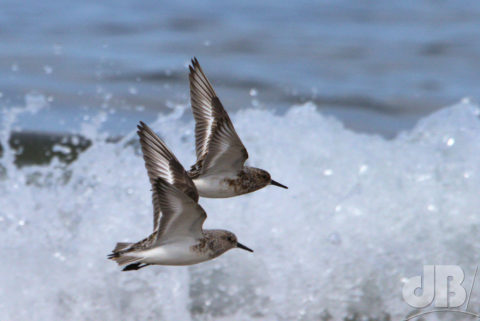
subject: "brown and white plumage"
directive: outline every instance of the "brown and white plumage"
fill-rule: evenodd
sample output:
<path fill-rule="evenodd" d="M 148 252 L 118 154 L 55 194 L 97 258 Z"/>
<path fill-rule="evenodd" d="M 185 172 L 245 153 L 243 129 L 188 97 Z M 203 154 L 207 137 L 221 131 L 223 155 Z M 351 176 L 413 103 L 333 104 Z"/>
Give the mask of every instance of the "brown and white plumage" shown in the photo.
<path fill-rule="evenodd" d="M 198 194 L 192 181 L 178 161 L 163 143 L 144 123 L 139 126 L 139 134 L 142 144 L 146 166 L 152 186 L 152 197 L 154 212 L 154 232 L 149 236 L 138 243 L 118 243 L 108 258 L 114 260 L 120 265 L 127 265 L 123 271 L 136 270 L 152 264 L 167 265 L 188 265 L 198 263 L 215 258 L 230 249 L 236 247 L 252 251 L 238 242 L 234 233 L 222 230 L 203 230 L 202 226 L 207 216 L 202 207 L 197 203 Z"/>
<path fill-rule="evenodd" d="M 195 201 L 173 185 L 166 182 L 161 178 L 158 178 L 154 188 L 158 196 L 158 204 L 161 209 L 162 213 L 159 226 L 157 240 L 158 244 L 163 244 L 175 241 L 175 239 L 186 237 L 187 238 L 200 239 L 202 236 L 202 227 L 207 215 L 201 206 Z"/>
<path fill-rule="evenodd" d="M 229 197 L 251 192 L 270 184 L 285 188 L 287 187 L 272 180 L 269 173 L 260 169 L 248 167 L 244 165 L 248 157 L 248 152 L 239 137 L 228 115 L 207 78 L 196 58 L 194 58 L 189 69 L 191 104 L 194 118 L 196 123 L 195 128 L 195 138 L 197 162 L 192 167 L 189 173 L 194 182 L 201 197 Z"/>
<path fill-rule="evenodd" d="M 196 124 L 195 128 L 196 148 L 197 162 L 196 167 L 200 168 L 199 175 L 224 171 L 241 170 L 248 157 L 247 151 L 236 132 L 232 123 L 222 104 L 204 73 L 197 60 L 193 59 L 190 68 L 190 89 L 192 109 Z"/>
<path fill-rule="evenodd" d="M 146 168 L 150 182 L 152 186 L 152 201 L 154 209 L 154 232 L 158 228 L 161 215 L 158 199 L 156 191 L 153 187 L 158 177 L 165 179 L 168 183 L 172 184 L 196 202 L 198 202 L 199 195 L 194 184 L 182 165 L 159 137 L 155 134 L 151 128 L 141 121 L 137 132 L 139 137 Z"/>

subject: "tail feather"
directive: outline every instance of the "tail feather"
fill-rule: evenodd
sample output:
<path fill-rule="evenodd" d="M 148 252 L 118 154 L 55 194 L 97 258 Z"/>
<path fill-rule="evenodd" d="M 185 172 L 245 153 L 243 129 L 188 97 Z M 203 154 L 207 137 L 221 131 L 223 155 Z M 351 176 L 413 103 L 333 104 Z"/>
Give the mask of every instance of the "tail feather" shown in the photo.
<path fill-rule="evenodd" d="M 124 250 L 129 247 L 129 246 L 133 244 L 134 243 L 122 242 L 118 242 L 115 247 L 113 251 L 111 252 L 118 252 L 122 250 Z"/>
<path fill-rule="evenodd" d="M 130 250 L 130 246 L 134 244 L 135 243 L 124 243 L 121 242 L 117 243 L 114 249 L 111 254 L 109 254 L 106 258 L 114 260 L 117 264 L 121 266 L 123 265 L 136 263 L 142 260 L 144 258 L 136 256 L 133 252 L 134 251 L 128 251 Z"/>
<path fill-rule="evenodd" d="M 142 260 L 144 258 L 140 257 L 123 254 L 121 254 L 117 257 L 113 257 L 112 260 L 114 260 L 118 265 L 122 266 L 128 264 L 136 263 Z"/>

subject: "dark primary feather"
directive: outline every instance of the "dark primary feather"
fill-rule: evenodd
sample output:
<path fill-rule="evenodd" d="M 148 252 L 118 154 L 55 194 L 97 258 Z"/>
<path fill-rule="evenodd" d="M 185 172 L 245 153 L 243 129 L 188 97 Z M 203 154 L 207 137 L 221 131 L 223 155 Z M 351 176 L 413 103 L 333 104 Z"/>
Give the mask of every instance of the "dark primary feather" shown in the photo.
<path fill-rule="evenodd" d="M 161 177 L 172 184 L 196 202 L 197 202 L 199 197 L 198 192 L 194 184 L 183 167 L 173 154 L 158 136 L 154 133 L 152 129 L 144 123 L 140 121 L 140 125 L 137 126 L 145 164 L 152 187 L 152 199 L 154 210 L 154 231 L 157 230 L 161 215 L 161 209 L 159 205 L 158 196 L 154 187 L 156 178 Z"/>
<path fill-rule="evenodd" d="M 190 173 L 193 177 L 211 171 L 216 171 L 237 169 L 240 170 L 243 166 L 248 156 L 246 149 L 238 136 L 230 119 L 221 102 L 217 96 L 212 86 L 205 75 L 196 58 L 194 58 L 190 67 L 190 73 L 189 78 L 192 110 L 196 123 L 195 131 L 197 162 L 192 168 Z"/>

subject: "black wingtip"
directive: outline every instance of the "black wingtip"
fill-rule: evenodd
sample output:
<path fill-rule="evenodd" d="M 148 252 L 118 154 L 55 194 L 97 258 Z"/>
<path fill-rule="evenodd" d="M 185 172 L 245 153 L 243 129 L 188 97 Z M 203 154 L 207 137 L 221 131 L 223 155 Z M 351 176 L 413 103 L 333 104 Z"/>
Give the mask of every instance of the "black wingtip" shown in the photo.
<path fill-rule="evenodd" d="M 194 56 L 191 60 L 190 71 L 194 71 L 198 66 L 199 68 L 199 63 L 197 58 Z"/>
<path fill-rule="evenodd" d="M 143 121 L 139 121 L 139 124 L 137 125 L 137 129 L 141 131 L 145 129 L 147 126 Z"/>

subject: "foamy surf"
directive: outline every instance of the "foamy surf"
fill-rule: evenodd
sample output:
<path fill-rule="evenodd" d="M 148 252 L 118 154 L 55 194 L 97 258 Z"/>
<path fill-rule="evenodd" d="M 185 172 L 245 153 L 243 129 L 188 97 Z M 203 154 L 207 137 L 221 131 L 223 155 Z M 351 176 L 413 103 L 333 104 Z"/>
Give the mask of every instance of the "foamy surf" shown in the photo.
<path fill-rule="evenodd" d="M 226 320 L 330 320 L 374 318 L 382 320 L 403 318 L 411 309 L 402 299 L 401 292 L 404 278 L 420 274 L 423 264 L 461 264 L 466 271 L 473 270 L 479 260 L 477 235 L 480 225 L 478 188 L 480 184 L 480 110 L 477 104 L 465 100 L 422 119 L 415 128 L 392 140 L 348 131 L 338 120 L 321 115 L 311 103 L 292 107 L 284 116 L 257 109 L 242 110 L 231 115 L 236 128 L 251 156 L 249 164 L 268 169 L 271 174 L 290 187 L 288 191 L 270 188 L 232 199 L 200 199 L 209 216 L 204 227 L 231 229 L 256 251 L 252 256 L 234 250 L 213 261 L 191 267 L 156 267 L 136 273 L 120 273 L 115 265 L 104 259 L 116 241 L 136 241 L 151 231 L 151 200 L 147 175 L 136 145 L 135 128 L 117 143 L 107 143 L 101 125 L 104 114 L 85 122 L 80 133 L 92 141 L 92 145 L 68 166 L 56 159 L 46 166 L 17 167 L 13 165 L 16 151 L 6 147 L 1 158 L 0 203 L 0 320 L 109 320 L 132 319 L 191 320 L 217 319 Z M 158 132 L 185 166 L 194 163 L 193 123 L 182 119 L 186 106 L 177 106 L 171 114 L 160 116 L 156 121 L 144 119 Z M 3 146 L 24 110 L 42 113 L 38 99 L 19 109 L 3 112 L 0 131 Z M 474 311 L 480 300 L 477 295 L 469 302 Z M 56 149 L 68 152 L 61 143 Z"/>

